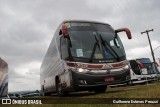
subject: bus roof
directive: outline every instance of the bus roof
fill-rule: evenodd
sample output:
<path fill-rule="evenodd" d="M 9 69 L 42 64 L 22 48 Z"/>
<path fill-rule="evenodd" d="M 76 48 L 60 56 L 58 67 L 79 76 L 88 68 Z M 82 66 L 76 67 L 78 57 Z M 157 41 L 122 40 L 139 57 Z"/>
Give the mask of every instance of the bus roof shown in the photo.
<path fill-rule="evenodd" d="M 86 20 L 65 20 L 61 23 L 63 24 L 69 22 L 79 22 L 90 23 L 94 23 L 103 24 L 110 25 L 107 23 L 100 22 L 96 21 Z"/>
<path fill-rule="evenodd" d="M 152 63 L 150 59 L 151 58 L 138 58 L 134 59 L 130 59 L 127 61 L 136 61 L 137 60 L 141 62 L 142 63 Z"/>

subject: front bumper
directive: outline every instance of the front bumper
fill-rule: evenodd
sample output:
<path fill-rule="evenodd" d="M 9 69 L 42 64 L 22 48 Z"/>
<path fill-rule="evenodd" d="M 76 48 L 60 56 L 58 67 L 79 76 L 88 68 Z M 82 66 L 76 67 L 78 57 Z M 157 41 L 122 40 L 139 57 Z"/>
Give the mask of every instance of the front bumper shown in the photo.
<path fill-rule="evenodd" d="M 110 74 L 96 75 L 84 73 L 74 72 L 76 71 L 71 71 L 72 77 L 72 83 L 74 90 L 87 90 L 92 89 L 96 87 L 103 86 L 119 84 L 128 83 L 130 80 L 130 71 L 128 70 L 126 71 L 125 71 L 119 74 Z M 114 79 L 110 81 L 106 81 L 106 79 L 110 79 L 110 78 Z"/>

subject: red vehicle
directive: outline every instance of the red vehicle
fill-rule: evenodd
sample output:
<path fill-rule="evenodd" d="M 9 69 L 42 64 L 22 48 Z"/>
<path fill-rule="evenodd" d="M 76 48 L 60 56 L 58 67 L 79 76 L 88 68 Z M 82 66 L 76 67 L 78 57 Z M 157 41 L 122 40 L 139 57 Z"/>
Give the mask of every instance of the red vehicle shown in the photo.
<path fill-rule="evenodd" d="M 91 21 L 68 20 L 61 23 L 57 29 L 49 47 L 41 66 L 40 78 L 41 88 L 43 95 L 48 95 L 54 92 L 57 92 L 59 96 L 63 96 L 68 94 L 69 92 L 86 90 L 90 91 L 94 91 L 97 93 L 101 92 L 105 92 L 107 85 L 116 84 L 126 83 L 130 81 L 130 70 L 129 63 L 126 59 L 126 55 L 121 41 L 117 33 L 124 31 L 129 39 L 131 39 L 131 34 L 128 28 L 124 28 L 115 30 L 108 24 L 99 22 Z"/>

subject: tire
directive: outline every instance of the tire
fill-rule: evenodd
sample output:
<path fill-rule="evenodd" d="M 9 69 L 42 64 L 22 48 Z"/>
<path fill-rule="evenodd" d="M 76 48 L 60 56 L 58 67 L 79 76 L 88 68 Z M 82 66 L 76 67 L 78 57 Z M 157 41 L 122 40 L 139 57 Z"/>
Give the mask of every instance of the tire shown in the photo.
<path fill-rule="evenodd" d="M 98 87 L 94 90 L 96 94 L 97 93 L 104 93 L 106 91 L 107 87 L 105 86 L 101 86 L 99 87 Z"/>
<path fill-rule="evenodd" d="M 68 96 L 69 92 L 65 91 L 66 90 L 63 90 L 62 86 L 59 80 L 57 80 L 56 83 L 56 88 L 58 96 L 62 97 L 67 96 Z"/>

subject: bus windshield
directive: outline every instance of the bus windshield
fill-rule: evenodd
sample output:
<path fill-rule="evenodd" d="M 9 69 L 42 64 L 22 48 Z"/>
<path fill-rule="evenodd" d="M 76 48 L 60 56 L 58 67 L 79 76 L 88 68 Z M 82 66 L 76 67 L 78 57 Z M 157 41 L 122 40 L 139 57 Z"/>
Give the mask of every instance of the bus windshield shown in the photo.
<path fill-rule="evenodd" d="M 139 59 L 136 59 L 145 66 L 143 67 L 148 69 L 147 70 L 149 74 L 153 74 L 157 73 L 157 69 L 154 67 L 156 67 L 151 61 L 149 58 L 143 58 Z"/>
<path fill-rule="evenodd" d="M 69 34 L 71 45 L 70 49 L 72 57 L 77 60 L 80 59 L 85 59 L 92 60 L 93 62 L 96 60 L 101 60 L 103 63 L 104 59 L 107 63 L 108 60 L 112 62 L 115 60 L 117 60 L 119 58 L 123 58 L 124 61 L 125 56 L 125 52 L 121 41 L 119 37 L 115 33 L 111 26 L 106 24 L 88 23 L 67 23 L 68 28 L 69 30 Z"/>

